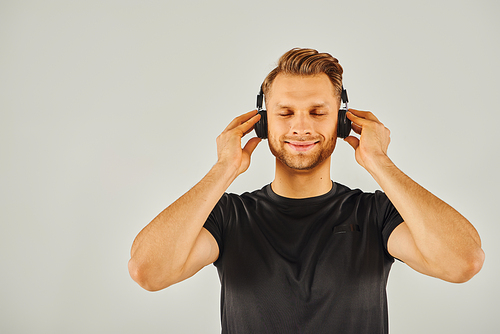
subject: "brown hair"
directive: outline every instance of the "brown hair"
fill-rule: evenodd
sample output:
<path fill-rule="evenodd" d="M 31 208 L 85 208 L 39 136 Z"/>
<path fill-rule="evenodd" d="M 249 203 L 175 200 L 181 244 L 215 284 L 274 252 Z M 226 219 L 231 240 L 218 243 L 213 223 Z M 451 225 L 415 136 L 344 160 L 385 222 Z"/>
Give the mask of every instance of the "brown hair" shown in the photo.
<path fill-rule="evenodd" d="M 276 68 L 269 73 L 262 84 L 262 88 L 265 96 L 269 97 L 271 86 L 275 78 L 279 74 L 306 76 L 311 76 L 324 73 L 328 76 L 334 87 L 334 93 L 340 97 L 342 90 L 342 76 L 343 70 L 337 59 L 327 53 L 319 53 L 317 50 L 304 48 L 294 48 L 282 55 L 279 60 Z"/>

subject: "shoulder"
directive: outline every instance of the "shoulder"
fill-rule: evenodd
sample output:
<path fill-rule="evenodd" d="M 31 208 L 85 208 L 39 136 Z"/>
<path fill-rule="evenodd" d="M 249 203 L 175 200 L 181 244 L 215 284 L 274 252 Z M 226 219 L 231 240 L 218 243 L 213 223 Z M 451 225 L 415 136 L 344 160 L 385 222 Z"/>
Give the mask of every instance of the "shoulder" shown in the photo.
<path fill-rule="evenodd" d="M 267 189 L 269 186 L 268 184 L 260 189 L 250 192 L 246 192 L 241 194 L 229 193 L 224 193 L 214 208 L 211 215 L 229 216 L 233 216 L 236 212 L 240 211 L 244 211 L 250 208 L 254 207 L 260 202 L 269 198 Z"/>
<path fill-rule="evenodd" d="M 383 202 L 388 201 L 388 199 L 384 192 L 380 190 L 376 190 L 372 192 L 367 192 L 362 190 L 358 188 L 353 189 L 345 185 L 335 182 L 334 181 L 334 186 L 335 192 L 331 195 L 334 197 L 339 197 L 348 200 L 355 201 L 359 203 L 372 204 L 380 204 Z"/>
<path fill-rule="evenodd" d="M 359 189 L 351 189 L 348 187 L 337 183 L 336 185 L 338 189 L 336 193 L 338 197 L 347 207 L 350 207 L 359 214 L 369 217 L 381 225 L 385 225 L 388 220 L 401 220 L 399 214 L 390 200 L 384 192 L 380 190 L 376 190 L 372 192 L 366 192 Z"/>
<path fill-rule="evenodd" d="M 224 193 L 219 202 L 222 204 L 249 204 L 254 203 L 258 201 L 265 200 L 270 198 L 269 194 L 270 184 L 268 184 L 261 188 L 250 192 L 245 192 L 241 194 L 229 193 Z"/>

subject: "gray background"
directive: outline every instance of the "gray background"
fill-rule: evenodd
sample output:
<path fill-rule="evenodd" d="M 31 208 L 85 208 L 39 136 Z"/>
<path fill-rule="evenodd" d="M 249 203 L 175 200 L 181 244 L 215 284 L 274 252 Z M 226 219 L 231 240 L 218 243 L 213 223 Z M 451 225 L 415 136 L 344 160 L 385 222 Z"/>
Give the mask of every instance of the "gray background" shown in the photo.
<path fill-rule="evenodd" d="M 215 268 L 211 265 L 192 278 L 158 293 L 145 292 L 129 278 L 127 268 L 130 246 L 136 234 L 158 213 L 196 183 L 216 161 L 215 138 L 234 117 L 254 108 L 258 86 L 282 53 L 293 47 L 310 47 L 333 54 L 343 65 L 352 108 L 372 111 L 392 130 L 391 158 L 403 171 L 464 214 L 479 230 L 487 257 L 482 271 L 467 284 L 454 285 L 418 274 L 399 262 L 394 265 L 388 286 L 391 333 L 496 333 L 500 327 L 498 314 L 499 228 L 497 211 L 498 167 L 498 113 L 500 5 L 494 1 L 186 1 L 0 1 L 0 284 L 0 333 L 219 333 L 219 284 Z M 333 156 L 332 179 L 367 192 L 379 187 L 355 161 L 351 147 L 340 141 Z M 229 190 L 237 193 L 258 188 L 273 180 L 274 161 L 264 141 L 256 150 L 250 169 L 233 183 Z"/>

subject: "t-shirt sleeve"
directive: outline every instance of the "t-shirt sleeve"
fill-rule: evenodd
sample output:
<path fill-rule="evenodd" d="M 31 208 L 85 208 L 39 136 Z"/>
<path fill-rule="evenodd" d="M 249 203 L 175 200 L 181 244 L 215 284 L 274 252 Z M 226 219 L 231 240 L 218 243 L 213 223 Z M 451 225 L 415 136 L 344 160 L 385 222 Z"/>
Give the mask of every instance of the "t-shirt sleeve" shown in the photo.
<path fill-rule="evenodd" d="M 224 216 L 225 216 L 224 212 L 227 205 L 228 199 L 228 195 L 224 194 L 218 202 L 212 211 L 204 224 L 204 228 L 208 230 L 212 235 L 215 239 L 218 245 L 219 249 L 219 259 L 223 251 L 223 230 Z"/>
<path fill-rule="evenodd" d="M 381 229 L 384 246 L 387 252 L 387 243 L 390 236 L 394 229 L 403 222 L 403 219 L 397 210 L 389 199 L 383 191 L 378 191 L 375 193 L 377 204 L 379 223 L 381 225 Z"/>

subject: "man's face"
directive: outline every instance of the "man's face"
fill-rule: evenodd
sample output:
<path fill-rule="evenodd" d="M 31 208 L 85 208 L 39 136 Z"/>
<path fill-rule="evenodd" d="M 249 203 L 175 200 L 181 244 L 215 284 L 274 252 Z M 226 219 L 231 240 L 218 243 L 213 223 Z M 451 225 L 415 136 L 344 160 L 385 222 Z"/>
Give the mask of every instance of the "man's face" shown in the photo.
<path fill-rule="evenodd" d="M 310 170 L 321 164 L 331 156 L 336 144 L 336 135 L 338 111 L 340 107 L 340 96 L 335 95 L 333 85 L 325 73 L 314 76 L 300 76 L 279 74 L 275 79 L 266 98 L 266 105 L 267 109 L 269 146 L 271 151 L 281 163 L 292 169 L 299 170 Z"/>

